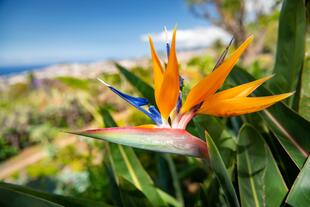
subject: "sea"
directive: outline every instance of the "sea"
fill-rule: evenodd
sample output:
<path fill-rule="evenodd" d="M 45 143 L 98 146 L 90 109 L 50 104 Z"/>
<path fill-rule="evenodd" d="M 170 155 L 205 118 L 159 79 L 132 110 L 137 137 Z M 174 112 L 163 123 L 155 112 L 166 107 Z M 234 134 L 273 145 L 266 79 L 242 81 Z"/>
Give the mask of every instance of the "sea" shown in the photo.
<path fill-rule="evenodd" d="M 27 72 L 36 71 L 34 70 L 39 70 L 49 65 L 47 64 L 41 65 L 34 65 L 16 66 L 10 66 L 4 67 L 6 66 L 0 66 L 0 76 L 8 76 L 17 74 Z"/>

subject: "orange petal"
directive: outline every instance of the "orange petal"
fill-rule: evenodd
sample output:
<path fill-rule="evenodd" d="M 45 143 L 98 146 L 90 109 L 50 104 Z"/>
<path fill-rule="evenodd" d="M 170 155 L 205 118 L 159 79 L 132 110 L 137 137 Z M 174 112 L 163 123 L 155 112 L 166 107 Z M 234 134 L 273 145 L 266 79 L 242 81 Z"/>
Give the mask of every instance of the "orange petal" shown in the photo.
<path fill-rule="evenodd" d="M 237 97 L 246 97 L 251 94 L 254 90 L 264 83 L 264 82 L 273 77 L 273 75 L 272 75 L 254 81 L 237 86 L 223 91 L 217 93 L 210 97 L 205 100 L 204 105 L 205 103 L 206 102 L 210 102 L 215 100 L 216 99 L 227 99 Z"/>
<path fill-rule="evenodd" d="M 272 105 L 277 102 L 282 100 L 292 95 L 294 93 L 284 93 L 284 94 L 262 97 L 238 97 L 227 99 L 217 99 L 215 102 L 214 100 L 208 104 L 203 105 L 199 110 L 198 113 L 205 114 L 213 115 L 214 116 L 221 116 L 225 117 L 230 116 L 235 116 L 250 113 L 256 112 L 264 109 Z"/>
<path fill-rule="evenodd" d="M 253 36 L 251 34 L 251 36 L 247 38 L 235 52 L 216 69 L 211 73 L 203 79 L 191 89 L 183 106 L 181 110 L 182 114 L 183 113 L 189 110 L 194 106 L 200 103 L 209 96 L 215 93 L 225 80 L 235 64 L 236 64 L 239 58 L 252 41 L 253 40 Z"/>
<path fill-rule="evenodd" d="M 157 125 L 151 124 L 145 124 L 143 125 L 139 125 L 135 127 L 144 128 L 157 128 Z"/>
<path fill-rule="evenodd" d="M 167 68 L 165 72 L 159 94 L 158 93 L 158 98 L 156 101 L 157 105 L 162 116 L 167 120 L 169 117 L 171 111 L 175 108 L 179 94 L 179 80 L 178 63 L 176 55 L 175 43 L 176 33 L 176 28 L 173 33 L 172 41 L 171 46 L 170 53 L 167 65 Z"/>
<path fill-rule="evenodd" d="M 156 103 L 158 103 L 158 98 L 160 90 L 161 85 L 163 80 L 163 70 L 159 59 L 154 48 L 154 46 L 151 38 L 149 35 L 149 41 L 151 50 L 152 60 L 153 69 L 154 79 L 154 91 L 155 95 Z"/>

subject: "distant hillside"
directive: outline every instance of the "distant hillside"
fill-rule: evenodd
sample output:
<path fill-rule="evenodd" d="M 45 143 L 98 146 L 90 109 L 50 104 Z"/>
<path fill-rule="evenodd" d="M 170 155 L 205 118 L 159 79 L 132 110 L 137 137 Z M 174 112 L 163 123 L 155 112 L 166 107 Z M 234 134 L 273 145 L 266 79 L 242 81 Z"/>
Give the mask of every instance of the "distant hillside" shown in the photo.
<path fill-rule="evenodd" d="M 53 65 L 39 69 L 32 72 L 38 79 L 45 78 L 53 78 L 61 76 L 69 76 L 81 78 L 96 78 L 101 72 L 112 73 L 117 71 L 114 62 L 116 62 L 125 67 L 130 68 L 136 66 L 147 66 L 150 60 L 149 57 L 143 57 L 141 58 L 131 59 L 127 59 L 115 61 L 112 60 L 100 61 L 89 63 L 79 63 L 57 64 Z M 180 63 L 185 62 L 195 56 L 206 54 L 210 55 L 214 55 L 214 51 L 210 49 L 197 49 L 193 50 L 183 50 L 178 52 L 178 58 Z M 0 88 L 4 87 L 11 84 L 25 81 L 26 77 L 29 72 L 24 72 L 19 74 L 4 76 L 0 76 Z M 162 60 L 166 60 L 166 56 L 162 53 Z"/>

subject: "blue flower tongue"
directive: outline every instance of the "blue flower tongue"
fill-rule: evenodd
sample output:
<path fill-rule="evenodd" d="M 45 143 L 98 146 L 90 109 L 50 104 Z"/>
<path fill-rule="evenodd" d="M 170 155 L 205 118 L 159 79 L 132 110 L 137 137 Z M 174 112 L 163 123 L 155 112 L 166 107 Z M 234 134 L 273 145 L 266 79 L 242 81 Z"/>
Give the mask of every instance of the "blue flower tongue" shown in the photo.
<path fill-rule="evenodd" d="M 136 97 L 131 96 L 122 92 L 118 90 L 112 86 L 108 84 L 102 80 L 98 78 L 98 80 L 106 86 L 112 91 L 118 95 L 127 102 L 136 108 L 141 111 L 153 120 L 157 125 L 161 125 L 162 123 L 161 115 L 160 114 L 156 108 L 152 105 L 150 106 L 148 110 L 145 109 L 141 106 L 146 106 L 150 103 L 149 102 L 146 98 Z"/>
<path fill-rule="evenodd" d="M 120 91 L 111 86 L 108 86 L 112 91 L 118 95 L 131 104 L 136 107 L 144 106 L 149 104 L 149 102 L 146 98 L 136 97 L 131 96 Z"/>
<path fill-rule="evenodd" d="M 169 59 L 170 51 L 170 47 L 169 43 L 166 43 L 166 50 L 168 59 Z"/>
<path fill-rule="evenodd" d="M 170 46 L 168 40 L 168 32 L 166 27 L 165 25 L 164 30 L 166 37 L 166 49 L 167 57 L 169 60 L 170 50 Z"/>
<path fill-rule="evenodd" d="M 157 109 L 156 110 L 155 106 L 151 105 L 149 107 L 149 113 L 147 114 L 157 125 L 161 125 L 162 124 L 162 120 L 161 115 Z"/>

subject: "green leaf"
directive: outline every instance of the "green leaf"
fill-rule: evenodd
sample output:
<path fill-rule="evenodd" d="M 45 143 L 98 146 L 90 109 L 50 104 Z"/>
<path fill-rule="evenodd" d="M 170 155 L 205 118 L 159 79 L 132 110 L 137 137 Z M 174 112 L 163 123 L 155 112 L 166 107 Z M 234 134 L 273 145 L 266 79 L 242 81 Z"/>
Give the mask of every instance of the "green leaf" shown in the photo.
<path fill-rule="evenodd" d="M 176 167 L 172 158 L 169 154 L 165 154 L 164 156 L 167 161 L 168 165 L 169 171 L 171 174 L 172 182 L 175 192 L 177 199 L 182 205 L 183 207 L 184 205 L 184 201 L 181 187 L 180 185 L 178 173 Z"/>
<path fill-rule="evenodd" d="M 205 136 L 204 132 L 207 131 L 213 139 L 216 145 L 220 150 L 221 155 L 223 158 L 226 164 L 231 160 L 232 152 L 237 150 L 236 149 L 236 143 L 234 139 L 230 133 L 227 130 L 223 122 L 219 119 L 218 118 L 206 115 L 198 115 L 193 119 L 197 130 L 200 137 L 204 137 Z"/>
<path fill-rule="evenodd" d="M 109 144 L 110 156 L 110 163 L 115 175 L 120 176 L 124 178 L 131 183 L 138 189 L 145 194 L 145 195 L 150 201 L 154 206 L 166 206 L 166 203 L 170 204 L 174 206 L 180 206 L 178 202 L 174 198 L 167 194 L 158 190 L 154 185 L 152 180 L 141 164 L 134 151 L 132 148 L 127 147 L 117 144 Z M 106 127 L 111 127 L 116 126 L 116 124 L 109 112 L 105 109 L 101 109 L 101 113 L 103 117 L 104 121 Z"/>
<path fill-rule="evenodd" d="M 32 196 L 33 195 L 26 194 L 9 189 L 7 189 L 0 187 L 0 197 L 1 195 L 0 205 L 4 207 L 20 207 L 21 205 L 27 207 L 39 206 L 46 207 L 60 207 L 63 205 L 59 205 L 56 203 L 51 202 L 47 200 Z"/>
<path fill-rule="evenodd" d="M 275 135 L 283 147 L 300 170 L 308 156 L 310 149 L 310 130 L 310 122 L 305 119 L 301 116 L 282 103 L 278 103 L 273 106 L 258 113 L 263 118 L 266 123 L 268 127 Z M 236 67 L 231 73 L 230 76 L 236 84 L 241 84 L 247 82 L 253 81 L 255 79 L 245 71 Z M 255 96 L 264 96 L 273 95 L 267 90 L 261 86 L 253 92 Z"/>
<path fill-rule="evenodd" d="M 226 206 L 226 200 L 224 195 L 221 190 L 220 184 L 214 173 L 212 174 L 210 173 L 206 179 L 206 181 L 207 185 L 202 185 L 201 188 L 201 200 L 203 203 L 202 207 L 203 206 Z"/>
<path fill-rule="evenodd" d="M 214 142 L 219 150 L 221 156 L 229 173 L 229 176 L 233 176 L 232 175 L 234 171 L 236 160 L 236 147 L 237 143 L 235 138 L 231 136 L 224 124 L 225 120 L 221 120 L 218 118 L 206 115 L 199 115 L 193 119 L 200 138 L 205 136 L 205 131 L 207 131 L 212 138 Z"/>
<path fill-rule="evenodd" d="M 105 207 L 110 206 L 104 203 L 92 201 L 83 199 L 76 198 L 63 196 L 39 191 L 33 190 L 29 188 L 21 186 L 5 183 L 0 183 L 0 206 L 20 207 L 21 206 L 29 207 L 38 206 L 49 206 L 53 207 L 64 206 L 90 207 L 95 206 L 101 207 Z"/>
<path fill-rule="evenodd" d="M 238 198 L 235 191 L 231 180 L 229 176 L 229 174 L 226 168 L 222 158 L 217 148 L 210 135 L 206 134 L 207 141 L 209 150 L 209 153 L 211 166 L 214 171 L 216 175 L 218 180 L 222 187 L 226 198 L 230 206 L 236 206 L 234 207 L 240 206 L 239 203 Z"/>
<path fill-rule="evenodd" d="M 121 177 L 118 178 L 119 182 L 119 187 L 121 194 L 121 198 L 123 201 L 123 206 L 127 207 L 146 206 L 157 206 L 156 204 L 152 205 L 152 204 L 147 198 L 144 192 L 136 188 L 137 187 L 127 180 Z"/>
<path fill-rule="evenodd" d="M 124 205 L 124 201 L 122 200 L 121 191 L 118 185 L 117 181 L 116 176 L 111 166 L 105 162 L 103 163 L 109 182 L 110 185 L 109 185 L 111 192 L 114 204 L 119 207 L 125 206 Z"/>
<path fill-rule="evenodd" d="M 237 166 L 238 170 L 238 179 L 241 202 L 241 206 L 265 206 L 269 207 L 280 206 L 286 195 L 287 191 L 285 183 L 269 148 L 259 133 L 254 128 L 249 125 L 244 125 L 240 130 L 238 140 Z"/>
<path fill-rule="evenodd" d="M 302 86 L 301 95 L 300 106 L 299 113 L 309 121 L 310 121 L 310 34 L 308 34 L 307 41 L 307 47 L 308 53 L 307 51 L 308 56 L 305 59 L 303 72 L 302 77 L 302 83 L 301 88 Z M 310 0 L 308 4 L 309 6 L 310 9 Z"/>
<path fill-rule="evenodd" d="M 152 105 L 155 105 L 154 91 L 152 87 L 137 76 L 131 72 L 127 69 L 120 65 L 116 63 L 115 64 L 118 69 L 131 84 L 134 87 L 140 92 L 143 97 L 147 98 Z"/>
<path fill-rule="evenodd" d="M 309 156 L 306 162 L 298 176 L 291 189 L 288 195 L 286 202 L 287 203 L 295 207 L 296 206 L 309 206 L 310 200 L 310 158 Z"/>
<path fill-rule="evenodd" d="M 156 170 L 157 174 L 156 181 L 158 187 L 163 190 L 169 193 L 169 194 L 173 194 L 174 192 L 172 188 L 171 187 L 173 184 L 171 173 L 169 167 L 168 162 L 165 156 L 167 154 L 161 153 L 155 153 L 154 161 L 156 165 Z"/>
<path fill-rule="evenodd" d="M 305 4 L 304 0 L 284 0 L 282 6 L 279 22 L 278 41 L 277 45 L 276 60 L 274 69 L 274 73 L 278 75 L 270 82 L 272 83 L 271 88 L 273 92 L 278 93 L 288 92 L 292 91 L 296 91 L 295 95 L 292 98 L 288 99 L 289 106 L 295 108 L 293 109 L 298 109 L 298 105 L 293 102 L 298 103 L 300 91 L 298 89 L 298 82 L 300 81 L 304 58 L 305 48 L 306 17 Z"/>
<path fill-rule="evenodd" d="M 163 200 L 157 192 L 152 180 L 144 169 L 134 152 L 131 148 L 124 147 L 120 145 L 116 145 L 114 146 L 110 146 L 111 155 L 114 169 L 116 174 L 124 178 L 128 181 L 132 183 L 136 188 L 143 192 L 154 206 L 166 206 Z"/>
<path fill-rule="evenodd" d="M 117 124 L 113 118 L 108 110 L 102 107 L 98 110 L 100 111 L 100 115 L 102 116 L 102 121 L 103 119 L 104 126 L 108 128 L 109 127 L 117 127 Z"/>
<path fill-rule="evenodd" d="M 169 206 L 181 207 L 185 205 L 183 204 L 179 201 L 177 200 L 173 197 L 160 189 L 157 189 L 157 191 L 160 195 L 163 200 L 168 204 L 169 204 Z"/>
<path fill-rule="evenodd" d="M 105 164 L 105 168 L 110 181 L 112 193 L 114 197 L 113 198 L 113 202 L 114 200 L 116 206 L 121 207 L 126 207 L 145 206 L 153 206 L 150 202 L 146 197 L 144 193 L 143 193 L 132 184 L 132 183 L 121 177 L 115 177 L 115 175 L 111 167 Z"/>

